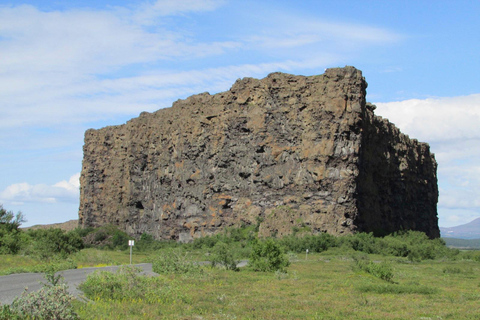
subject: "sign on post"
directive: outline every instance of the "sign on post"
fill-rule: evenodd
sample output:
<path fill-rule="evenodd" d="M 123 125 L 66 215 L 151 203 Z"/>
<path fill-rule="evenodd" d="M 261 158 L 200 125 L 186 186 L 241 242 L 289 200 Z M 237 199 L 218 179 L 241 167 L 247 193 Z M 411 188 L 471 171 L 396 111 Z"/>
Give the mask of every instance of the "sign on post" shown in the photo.
<path fill-rule="evenodd" d="M 134 240 L 128 240 L 128 244 L 130 248 L 130 266 L 132 263 L 132 248 L 134 245 Z"/>

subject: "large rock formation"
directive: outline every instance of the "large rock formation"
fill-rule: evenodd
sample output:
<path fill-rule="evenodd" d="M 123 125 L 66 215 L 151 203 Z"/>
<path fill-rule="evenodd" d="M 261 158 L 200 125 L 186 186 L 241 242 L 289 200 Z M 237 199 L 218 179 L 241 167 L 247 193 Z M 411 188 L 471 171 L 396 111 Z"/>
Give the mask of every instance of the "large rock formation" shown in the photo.
<path fill-rule="evenodd" d="M 87 131 L 85 137 L 79 218 L 80 226 L 97 226 L 112 223 L 136 237 L 145 232 L 157 238 L 185 241 L 217 232 L 227 226 L 259 223 L 259 233 L 264 236 L 289 234 L 293 231 L 328 232 L 336 235 L 362 231 L 384 234 L 399 230 L 421 230 L 431 237 L 439 237 L 436 207 L 438 196 L 435 159 L 428 146 L 403 134 L 389 121 L 374 115 L 374 106 L 365 101 L 367 84 L 360 71 L 352 67 L 326 69 L 323 75 L 305 77 L 279 73 L 274 73 L 261 80 L 246 78 L 237 81 L 229 91 L 212 95 L 205 93 L 175 102 L 171 108 L 143 114 L 123 125 Z"/>

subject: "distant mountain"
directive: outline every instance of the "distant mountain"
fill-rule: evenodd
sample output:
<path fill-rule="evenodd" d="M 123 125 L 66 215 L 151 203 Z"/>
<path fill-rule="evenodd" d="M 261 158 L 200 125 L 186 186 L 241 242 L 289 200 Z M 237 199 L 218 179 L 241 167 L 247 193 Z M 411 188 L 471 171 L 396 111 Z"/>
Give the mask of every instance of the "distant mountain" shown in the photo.
<path fill-rule="evenodd" d="M 444 238 L 448 238 L 471 239 L 480 239 L 480 218 L 477 218 L 469 223 L 453 227 L 445 228 L 440 227 L 441 236 Z"/>

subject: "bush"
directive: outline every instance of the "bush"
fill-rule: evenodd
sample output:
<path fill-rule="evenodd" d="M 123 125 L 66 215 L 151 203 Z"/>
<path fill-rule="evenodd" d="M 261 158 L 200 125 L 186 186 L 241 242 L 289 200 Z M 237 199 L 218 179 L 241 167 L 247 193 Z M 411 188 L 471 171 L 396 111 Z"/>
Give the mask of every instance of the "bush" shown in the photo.
<path fill-rule="evenodd" d="M 174 273 L 178 274 L 197 273 L 202 272 L 202 269 L 200 265 L 187 259 L 187 254 L 178 249 L 168 249 L 162 251 L 158 256 L 153 259 L 152 266 L 152 270 L 157 273 L 162 274 L 167 274 Z"/>
<path fill-rule="evenodd" d="M 16 230 L 8 231 L 0 225 L 0 254 L 18 254 L 22 250 L 28 245 L 29 239 L 24 232 L 20 230 Z"/>
<path fill-rule="evenodd" d="M 22 231 L 18 229 L 21 224 L 26 221 L 23 215 L 20 211 L 15 215 L 12 211 L 8 211 L 4 209 L 2 204 L 0 204 L 0 254 L 16 254 L 24 247 L 26 243 L 26 239 L 23 235 Z"/>
<path fill-rule="evenodd" d="M 358 233 L 353 235 L 347 235 L 339 238 L 340 243 L 341 245 L 350 247 L 354 250 L 357 251 L 371 254 L 376 253 L 380 253 L 381 249 L 378 245 L 378 238 L 374 237 L 373 233 Z"/>
<path fill-rule="evenodd" d="M 393 268 L 388 262 L 384 261 L 378 263 L 371 261 L 366 257 L 360 256 L 354 256 L 353 259 L 354 259 L 355 267 L 374 276 L 379 278 L 388 282 L 393 282 L 394 273 Z"/>
<path fill-rule="evenodd" d="M 237 244 L 241 247 L 245 247 L 250 245 L 255 239 L 255 226 L 242 225 L 241 227 L 233 227 L 227 228 L 221 233 L 210 236 L 203 237 L 195 239 L 193 243 L 193 249 L 212 248 L 219 242 L 230 244 Z"/>
<path fill-rule="evenodd" d="M 279 270 L 284 272 L 290 263 L 288 258 L 284 252 L 282 247 L 278 244 L 272 239 L 268 239 L 264 241 L 258 241 L 254 243 L 250 257 L 249 266 L 255 271 L 262 271 L 273 272 Z"/>
<path fill-rule="evenodd" d="M 65 258 L 69 255 L 78 251 L 83 248 L 83 242 L 78 233 L 74 231 L 66 232 L 64 230 L 58 229 L 41 229 L 28 231 L 28 234 L 32 240 L 32 254 L 36 255 L 41 259 L 45 260 L 53 257 L 56 255 L 62 258 Z"/>
<path fill-rule="evenodd" d="M 211 257 L 211 261 L 212 267 L 217 266 L 215 265 L 220 265 L 224 266 L 227 270 L 231 270 L 238 271 L 237 266 L 238 262 L 235 258 L 234 255 L 227 244 L 222 242 L 218 242 L 214 247 Z"/>
<path fill-rule="evenodd" d="M 26 222 L 26 220 L 24 216 L 21 212 L 19 212 L 15 215 L 12 211 L 7 211 L 7 210 L 3 208 L 3 204 L 0 204 L 0 226 L 1 226 L 8 232 L 16 230 L 18 230 L 19 226 L 24 222 Z"/>
<path fill-rule="evenodd" d="M 92 247 L 103 248 L 113 250 L 115 249 L 120 250 L 126 250 L 128 247 L 128 240 L 132 238 L 128 236 L 128 234 L 118 229 L 118 227 L 114 225 L 105 225 L 98 228 L 87 228 L 84 230 L 76 230 L 76 234 L 77 233 L 82 236 L 82 238 L 86 247 Z"/>
<path fill-rule="evenodd" d="M 470 260 L 480 262 L 480 251 L 478 250 L 469 250 L 467 251 L 463 251 L 459 254 L 461 258 L 462 259 L 466 260 Z"/>
<path fill-rule="evenodd" d="M 75 299 L 73 296 L 68 293 L 67 286 L 63 284 L 64 285 L 52 286 L 45 286 L 38 291 L 30 293 L 26 291 L 18 298 L 15 299 L 10 308 L 13 312 L 26 316 L 33 319 L 50 319 L 69 320 L 78 319 L 78 317 L 74 310 L 72 303 Z"/>
<path fill-rule="evenodd" d="M 280 244 L 288 251 L 299 253 L 304 253 L 307 249 L 311 252 L 322 252 L 328 250 L 329 248 L 337 246 L 337 239 L 332 235 L 326 233 L 322 233 L 318 235 L 307 235 L 299 237 L 295 236 L 288 236 L 283 238 L 279 240 Z"/>
<path fill-rule="evenodd" d="M 2 305 L 4 306 L 0 306 L 0 320 L 21 320 L 26 319 L 24 316 L 14 311 L 10 306 L 11 305 Z"/>

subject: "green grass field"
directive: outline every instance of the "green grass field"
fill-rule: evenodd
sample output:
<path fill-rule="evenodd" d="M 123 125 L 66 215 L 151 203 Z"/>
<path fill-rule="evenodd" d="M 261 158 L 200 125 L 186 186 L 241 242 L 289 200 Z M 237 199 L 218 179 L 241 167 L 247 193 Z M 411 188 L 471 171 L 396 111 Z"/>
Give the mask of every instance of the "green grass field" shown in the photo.
<path fill-rule="evenodd" d="M 200 267 L 195 264 L 184 273 L 164 273 L 152 278 L 140 275 L 131 270 L 90 281 L 90 292 L 86 298 L 74 301 L 74 309 L 80 319 L 422 319 L 480 319 L 480 252 L 449 250 L 440 241 L 427 239 L 418 232 L 392 237 L 374 238 L 370 235 L 362 234 L 351 237 L 334 238 L 324 235 L 314 238 L 282 239 L 283 246 L 293 248 L 298 252 L 302 252 L 301 245 L 316 249 L 322 253 L 287 253 L 291 263 L 284 272 L 256 272 L 246 267 L 233 271 L 206 266 Z M 0 274 L 24 272 L 44 272 L 51 270 L 97 266 L 129 264 L 129 251 L 88 248 L 69 255 L 67 259 L 52 258 L 47 260 L 20 254 L 14 255 L 4 254 L 0 260 Z M 226 237 L 207 238 L 193 244 L 178 246 L 156 244 L 134 252 L 132 263 L 155 262 L 161 257 L 173 257 L 176 251 L 185 262 L 210 260 L 217 247 L 213 241 L 225 241 L 225 247 L 237 256 L 245 259 L 253 249 L 255 241 L 247 242 L 250 233 L 239 230 L 233 232 L 240 240 Z M 240 232 L 245 232 L 243 238 L 239 236 Z"/>
<path fill-rule="evenodd" d="M 301 256 L 299 260 L 292 262 L 287 273 L 262 273 L 243 269 L 238 272 L 206 268 L 203 274 L 187 275 L 161 275 L 163 281 L 174 288 L 168 299 L 160 298 L 153 303 L 140 299 L 100 300 L 76 303 L 76 310 L 82 319 L 424 319 L 480 319 L 480 263 L 473 261 L 449 261 L 429 260 L 411 264 L 407 259 L 371 255 L 367 257 L 376 264 L 386 260 L 392 266 L 394 277 L 390 283 L 356 268 L 353 260 L 350 255 L 327 251 L 321 254 L 308 255 L 308 260 Z"/>

